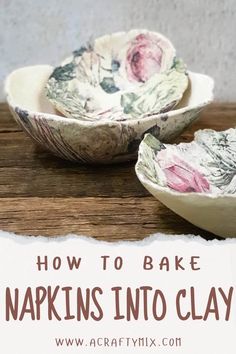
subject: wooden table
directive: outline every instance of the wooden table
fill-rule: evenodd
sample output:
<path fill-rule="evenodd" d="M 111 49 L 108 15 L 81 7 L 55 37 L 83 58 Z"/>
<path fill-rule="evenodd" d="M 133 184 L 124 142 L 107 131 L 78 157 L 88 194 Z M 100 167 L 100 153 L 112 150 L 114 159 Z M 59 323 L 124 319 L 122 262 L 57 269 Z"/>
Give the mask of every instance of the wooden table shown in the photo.
<path fill-rule="evenodd" d="M 93 236 L 98 239 L 109 240 L 118 240 L 122 239 L 133 240 L 141 239 L 153 233 L 160 232 L 171 234 L 198 234 L 209 239 L 214 238 L 214 235 L 199 229 L 175 214 L 152 197 L 142 186 L 134 174 L 134 163 L 128 163 L 110 166 L 83 166 L 59 159 L 34 144 L 21 130 L 14 121 L 9 112 L 6 104 L 0 104 L 0 229 L 30 235 L 43 235 L 52 236 L 73 233 Z M 183 134 L 179 140 L 188 141 L 192 139 L 194 131 L 205 128 L 213 128 L 217 130 L 223 130 L 236 125 L 236 104 L 214 104 L 202 113 L 200 119 L 195 123 Z"/>

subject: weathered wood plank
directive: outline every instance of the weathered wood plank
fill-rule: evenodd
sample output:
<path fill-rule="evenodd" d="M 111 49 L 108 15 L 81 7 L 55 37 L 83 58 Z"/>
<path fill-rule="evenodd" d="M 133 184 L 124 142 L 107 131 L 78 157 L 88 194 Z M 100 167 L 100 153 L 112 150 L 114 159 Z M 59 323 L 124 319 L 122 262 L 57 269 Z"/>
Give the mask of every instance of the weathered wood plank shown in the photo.
<path fill-rule="evenodd" d="M 175 214 L 153 198 L 151 197 L 143 198 L 40 198 L 0 198 L 0 229 L 30 235 L 43 235 L 51 236 L 64 235 L 68 233 L 73 233 L 91 236 L 96 238 L 110 241 L 123 239 L 130 240 L 136 240 L 141 239 L 153 233 L 160 232 L 180 234 L 187 233 L 199 234 L 209 239 L 214 237 L 213 235 L 197 228 Z"/>
<path fill-rule="evenodd" d="M 27 137 L 20 141 L 12 136 L 16 133 L 10 135 L 9 142 L 4 139 L 0 142 L 0 197 L 29 196 L 51 197 L 82 196 L 102 196 L 107 197 L 111 196 L 115 197 L 140 196 L 148 195 L 148 193 L 141 185 L 135 175 L 134 168 L 134 163 L 126 163 L 121 165 L 103 166 L 83 166 L 62 160 L 34 147 L 28 138 L 28 146 L 26 143 Z"/>

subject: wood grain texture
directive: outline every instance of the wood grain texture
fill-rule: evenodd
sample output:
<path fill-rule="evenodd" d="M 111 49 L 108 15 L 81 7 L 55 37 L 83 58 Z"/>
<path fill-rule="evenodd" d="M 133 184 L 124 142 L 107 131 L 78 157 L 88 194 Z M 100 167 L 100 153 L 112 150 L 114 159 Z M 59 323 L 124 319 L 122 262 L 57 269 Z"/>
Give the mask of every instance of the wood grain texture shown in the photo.
<path fill-rule="evenodd" d="M 139 239 L 156 232 L 164 232 L 170 234 L 192 233 L 201 235 L 208 239 L 215 238 L 213 235 L 195 227 L 172 212 L 152 197 L 141 185 L 135 175 L 134 168 L 134 163 L 106 166 L 83 166 L 62 160 L 52 155 L 34 144 L 21 130 L 16 124 L 10 114 L 6 104 L 0 104 L 0 228 L 9 231 L 31 235 L 45 235 L 49 236 L 62 235 L 70 232 L 92 236 L 104 240 Z M 236 125 L 236 104 L 214 104 L 202 113 L 200 117 L 177 141 L 191 141 L 194 133 L 197 129 L 213 128 L 220 131 Z"/>
<path fill-rule="evenodd" d="M 98 239 L 110 241 L 123 239 L 128 240 L 134 240 L 141 239 L 153 233 L 159 232 L 183 234 L 181 233 L 200 235 L 211 238 L 212 235 L 197 228 L 179 217 L 160 203 L 151 197 L 139 198 L 135 197 L 129 198 L 105 198 L 101 197 L 77 198 L 39 198 L 32 197 L 28 198 L 1 198 L 0 203 L 1 207 L 0 212 L 1 228 L 9 231 L 36 236 L 41 235 L 51 236 L 64 235 L 68 233 L 73 233 L 93 236 Z"/>

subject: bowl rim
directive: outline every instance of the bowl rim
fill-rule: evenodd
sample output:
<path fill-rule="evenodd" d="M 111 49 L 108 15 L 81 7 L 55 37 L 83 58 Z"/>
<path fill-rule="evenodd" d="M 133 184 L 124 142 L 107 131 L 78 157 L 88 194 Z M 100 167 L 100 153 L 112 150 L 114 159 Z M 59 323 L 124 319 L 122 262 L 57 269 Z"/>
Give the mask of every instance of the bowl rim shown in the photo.
<path fill-rule="evenodd" d="M 13 109 L 18 108 L 23 111 L 23 110 L 27 111 L 30 115 L 39 116 L 43 118 L 67 124 L 76 124 L 86 126 L 96 127 L 102 125 L 112 125 L 116 124 L 129 125 L 133 125 L 140 124 L 140 122 L 147 122 L 154 119 L 159 119 L 168 114 L 168 119 L 191 111 L 197 109 L 202 109 L 213 101 L 214 97 L 214 79 L 208 75 L 191 71 L 187 71 L 189 75 L 190 83 L 193 76 L 202 77 L 208 80 L 210 88 L 209 91 L 209 97 L 201 102 L 197 104 L 188 105 L 183 107 L 168 111 L 169 112 L 154 114 L 146 117 L 123 120 L 110 120 L 109 118 L 105 118 L 95 121 L 88 121 L 80 119 L 66 117 L 51 113 L 46 113 L 27 109 L 14 102 L 14 100 L 11 96 L 10 86 L 13 78 L 16 73 L 21 71 L 40 68 L 43 69 L 43 68 L 53 70 L 54 68 L 53 66 L 45 64 L 41 65 L 34 65 L 22 67 L 15 70 L 10 73 L 7 77 L 5 81 L 4 89 L 6 97 L 7 102 Z"/>
<path fill-rule="evenodd" d="M 134 29 L 127 30 L 123 30 L 102 34 L 93 38 L 92 37 L 92 42 L 101 41 L 105 40 L 110 37 L 121 36 L 132 34 L 132 32 L 138 34 L 147 34 L 145 33 L 157 35 L 159 38 L 167 42 L 174 54 L 175 56 L 176 54 L 176 49 L 171 40 L 162 33 L 158 31 L 150 30 L 146 28 L 132 28 Z M 74 51 L 60 62 L 58 66 L 64 65 L 65 64 L 69 62 L 67 61 L 73 59 L 73 55 L 76 50 L 74 50 Z M 88 45 L 91 41 L 91 38 L 89 42 L 88 40 Z"/>
<path fill-rule="evenodd" d="M 229 199 L 236 198 L 236 193 L 226 193 L 222 194 L 205 192 L 204 193 L 198 192 L 181 192 L 173 190 L 167 186 L 165 187 L 161 186 L 157 183 L 153 182 L 140 171 L 141 160 L 141 156 L 143 156 L 143 142 L 145 138 L 146 134 L 143 139 L 139 146 L 138 154 L 138 158 L 136 163 L 135 166 L 135 172 L 137 176 L 140 181 L 145 187 L 146 189 L 146 185 L 151 186 L 151 188 L 163 194 L 168 194 L 173 195 L 173 197 L 189 198 L 189 197 L 193 199 L 200 198 L 211 199 L 219 199 L 217 198 Z M 195 138 L 196 133 L 202 131 L 207 130 L 211 130 L 216 131 L 213 129 L 198 129 L 194 134 L 194 139 L 190 142 L 185 143 L 189 144 L 193 142 Z M 234 128 L 233 127 L 228 129 L 234 129 L 236 133 L 236 126 L 235 128 Z M 224 131 L 228 130 L 227 128 L 226 130 L 222 130 Z"/>

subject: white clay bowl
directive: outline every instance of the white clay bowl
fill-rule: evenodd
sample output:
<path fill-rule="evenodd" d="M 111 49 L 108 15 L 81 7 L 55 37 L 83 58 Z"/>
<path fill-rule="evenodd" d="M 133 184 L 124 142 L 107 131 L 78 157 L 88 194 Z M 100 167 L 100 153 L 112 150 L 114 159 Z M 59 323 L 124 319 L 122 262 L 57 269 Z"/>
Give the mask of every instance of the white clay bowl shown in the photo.
<path fill-rule="evenodd" d="M 110 163 L 136 159 L 139 144 L 145 134 L 149 132 L 164 142 L 169 142 L 176 137 L 191 123 L 196 119 L 202 109 L 213 100 L 213 80 L 205 75 L 189 72 L 189 87 L 180 103 L 174 110 L 144 118 L 120 121 L 111 121 L 107 119 L 98 120 L 95 122 L 63 117 L 45 97 L 45 84 L 53 71 L 53 67 L 46 65 L 38 65 L 18 69 L 10 74 L 7 79 L 5 88 L 10 109 L 16 121 L 32 139 L 53 153 L 65 159 L 86 163 Z"/>
<path fill-rule="evenodd" d="M 138 160 L 136 166 L 136 173 L 140 181 L 151 194 L 169 208 L 179 215 L 193 224 L 214 234 L 223 237 L 236 237 L 236 129 L 232 128 L 223 132 L 216 132 L 212 130 L 203 130 L 195 133 L 195 140 L 190 143 L 182 143 L 178 145 L 173 145 L 163 144 L 148 133 L 141 143 L 139 149 Z"/>

